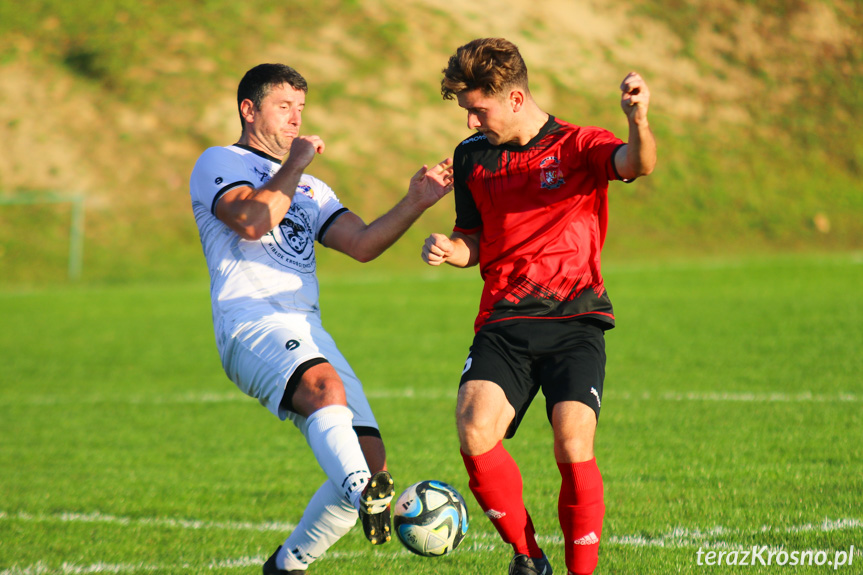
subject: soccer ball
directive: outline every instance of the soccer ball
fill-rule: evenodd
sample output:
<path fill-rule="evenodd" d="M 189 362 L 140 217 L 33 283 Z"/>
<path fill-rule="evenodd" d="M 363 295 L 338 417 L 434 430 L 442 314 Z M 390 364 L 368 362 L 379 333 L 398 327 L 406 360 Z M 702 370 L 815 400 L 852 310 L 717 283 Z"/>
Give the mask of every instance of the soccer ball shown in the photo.
<path fill-rule="evenodd" d="M 455 549 L 465 537 L 468 529 L 468 514 L 464 499 L 454 488 L 443 482 L 432 480 L 425 480 L 410 486 L 401 494 L 395 504 L 393 522 L 395 533 L 403 545 L 411 552 L 426 557 L 441 556 Z"/>

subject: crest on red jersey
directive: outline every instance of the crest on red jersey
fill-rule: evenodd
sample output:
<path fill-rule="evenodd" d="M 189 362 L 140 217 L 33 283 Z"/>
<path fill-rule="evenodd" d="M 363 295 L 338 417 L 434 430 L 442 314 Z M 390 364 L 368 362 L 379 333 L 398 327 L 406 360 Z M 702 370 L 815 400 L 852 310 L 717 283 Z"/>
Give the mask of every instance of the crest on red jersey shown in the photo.
<path fill-rule="evenodd" d="M 540 161 L 541 188 L 545 189 L 555 189 L 561 186 L 564 182 L 563 174 L 560 170 L 560 160 L 555 156 L 549 156 Z"/>

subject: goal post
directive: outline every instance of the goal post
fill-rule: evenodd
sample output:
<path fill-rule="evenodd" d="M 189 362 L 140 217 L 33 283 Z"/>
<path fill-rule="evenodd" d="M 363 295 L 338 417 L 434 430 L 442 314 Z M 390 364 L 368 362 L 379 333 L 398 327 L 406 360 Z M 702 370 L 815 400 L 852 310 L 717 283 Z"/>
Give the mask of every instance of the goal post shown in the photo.
<path fill-rule="evenodd" d="M 84 224 L 85 210 L 85 199 L 84 195 L 66 194 L 51 192 L 22 192 L 12 195 L 0 194 L 0 205 L 71 204 L 70 241 L 68 267 L 68 277 L 74 281 L 81 277 L 83 265 Z"/>

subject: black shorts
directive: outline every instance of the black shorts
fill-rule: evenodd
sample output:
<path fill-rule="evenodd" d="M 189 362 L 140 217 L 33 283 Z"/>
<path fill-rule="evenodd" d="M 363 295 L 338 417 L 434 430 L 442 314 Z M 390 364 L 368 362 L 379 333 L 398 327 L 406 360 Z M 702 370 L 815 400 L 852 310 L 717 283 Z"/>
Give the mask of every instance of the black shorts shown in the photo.
<path fill-rule="evenodd" d="M 485 380 L 493 382 L 502 388 L 516 415 L 506 435 L 512 437 L 536 394 L 541 388 L 546 399 L 547 417 L 551 423 L 553 406 L 564 401 L 578 401 L 593 409 L 598 420 L 600 411 L 606 360 L 604 330 L 593 323 L 575 320 L 569 321 L 536 320 L 519 322 L 512 321 L 483 326 L 475 336 L 459 385 L 472 380 Z"/>

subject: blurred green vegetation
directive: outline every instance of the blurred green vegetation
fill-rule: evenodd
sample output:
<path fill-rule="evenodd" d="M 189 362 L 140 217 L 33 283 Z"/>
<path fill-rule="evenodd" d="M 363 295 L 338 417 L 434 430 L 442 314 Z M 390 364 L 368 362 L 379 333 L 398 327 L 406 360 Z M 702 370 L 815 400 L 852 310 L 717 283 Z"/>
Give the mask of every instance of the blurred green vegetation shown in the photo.
<path fill-rule="evenodd" d="M 604 126 L 627 138 L 615 84 L 585 83 L 573 77 L 580 69 L 626 71 L 637 64 L 652 86 L 651 124 L 659 143 L 659 164 L 654 174 L 631 185 L 613 184 L 606 260 L 728 255 L 757 252 L 858 250 L 863 243 L 863 145 L 860 138 L 863 78 L 863 11 L 857 1 L 632 0 L 614 5 L 628 17 L 603 41 L 566 36 L 560 29 L 562 16 L 541 11 L 504 26 L 499 14 L 482 15 L 465 7 L 448 10 L 420 0 L 366 4 L 357 1 L 287 2 L 200 0 L 182 3 L 131 0 L 75 2 L 44 0 L 24 3 L 0 2 L 0 81 L 0 135 L 11 151 L 33 147 L 33 158 L 14 153 L 0 171 L 0 194 L 22 193 L 35 188 L 67 189 L 88 194 L 84 281 L 114 282 L 205 277 L 206 272 L 188 202 L 187 179 L 197 155 L 208 146 L 232 143 L 237 123 L 231 100 L 242 72 L 260 61 L 278 59 L 298 67 L 311 82 L 304 131 L 323 134 L 329 149 L 309 170 L 329 183 L 347 205 L 369 221 L 396 202 L 418 165 L 442 158 L 467 134 L 460 109 L 439 97 L 439 72 L 455 47 L 479 35 L 507 35 L 524 49 L 538 97 L 550 113 L 575 123 Z M 0 286 L 65 281 L 63 231 L 69 219 L 59 207 L 0 207 Z M 453 220 L 451 200 L 431 209 L 397 246 L 372 265 L 371 272 L 416 264 L 419 242 L 431 231 L 448 232 Z M 564 45 L 574 62 L 531 59 L 537 49 Z M 322 255 L 323 265 L 353 271 L 341 256 Z M 85 104 L 98 114 L 97 125 L 74 109 Z"/>

